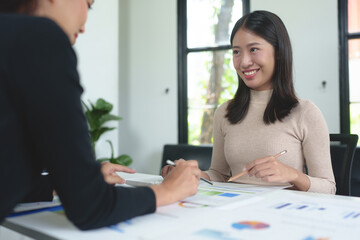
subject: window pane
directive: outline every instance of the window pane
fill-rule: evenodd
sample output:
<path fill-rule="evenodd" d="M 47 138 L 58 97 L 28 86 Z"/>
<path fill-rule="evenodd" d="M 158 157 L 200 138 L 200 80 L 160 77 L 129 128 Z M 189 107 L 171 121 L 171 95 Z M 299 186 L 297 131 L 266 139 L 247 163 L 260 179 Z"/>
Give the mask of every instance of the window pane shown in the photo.
<path fill-rule="evenodd" d="M 350 132 L 356 134 L 360 135 L 360 39 L 348 40 L 349 50 L 349 81 L 350 103 Z M 358 145 L 360 144 L 359 140 Z"/>
<path fill-rule="evenodd" d="M 351 133 L 360 135 L 360 103 L 351 103 L 350 106 L 350 131 Z M 358 145 L 360 145 L 360 139 L 358 142 Z"/>
<path fill-rule="evenodd" d="M 232 98 L 236 91 L 238 84 L 237 75 L 233 67 L 231 50 L 227 50 L 211 52 L 213 51 L 192 53 L 188 54 L 188 124 L 189 128 L 188 137 L 189 135 L 188 144 L 212 144 L 213 115 L 217 106 Z"/>
<path fill-rule="evenodd" d="M 242 0 L 187 0 L 187 40 L 188 48 L 206 47 L 224 45 L 229 45 L 229 37 L 232 29 L 237 20 L 242 16 L 243 9 L 242 6 Z M 218 25 L 219 23 L 219 27 L 214 27 Z"/>
<path fill-rule="evenodd" d="M 359 0 L 348 0 L 348 29 L 349 33 L 358 32 L 360 32 L 360 4 Z"/>
<path fill-rule="evenodd" d="M 350 102 L 360 102 L 360 39 L 353 39 L 355 40 L 350 40 L 348 41 L 349 49 L 349 82 L 350 98 Z"/>

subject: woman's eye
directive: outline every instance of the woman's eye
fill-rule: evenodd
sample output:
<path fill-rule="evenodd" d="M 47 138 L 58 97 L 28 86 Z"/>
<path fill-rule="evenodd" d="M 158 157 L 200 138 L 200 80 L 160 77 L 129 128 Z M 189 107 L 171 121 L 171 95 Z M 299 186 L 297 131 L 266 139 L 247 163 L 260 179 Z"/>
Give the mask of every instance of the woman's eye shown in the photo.
<path fill-rule="evenodd" d="M 233 55 L 235 55 L 239 54 L 239 51 L 237 50 L 233 50 Z"/>
<path fill-rule="evenodd" d="M 256 48 L 252 48 L 251 47 L 250 52 L 255 52 L 259 50 Z"/>

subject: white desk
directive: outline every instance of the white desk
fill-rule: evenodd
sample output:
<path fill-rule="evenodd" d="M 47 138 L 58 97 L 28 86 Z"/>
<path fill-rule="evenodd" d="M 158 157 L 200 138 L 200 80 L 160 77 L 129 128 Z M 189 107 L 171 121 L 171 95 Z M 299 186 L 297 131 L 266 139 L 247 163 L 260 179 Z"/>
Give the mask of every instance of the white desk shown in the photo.
<path fill-rule="evenodd" d="M 188 198 L 181 202 L 158 208 L 156 213 L 138 217 L 129 220 L 112 226 L 96 230 L 86 231 L 79 231 L 68 221 L 64 215 L 52 212 L 44 212 L 6 219 L 3 226 L 35 239 L 74 239 L 78 240 L 85 239 L 89 240 L 94 239 L 191 239 L 296 239 L 302 240 L 339 239 L 360 239 L 360 198 L 308 193 L 284 190 L 263 191 L 267 189 L 255 188 L 244 185 L 236 185 L 236 189 L 232 185 L 216 184 L 214 189 L 205 183 L 201 183 L 199 187 L 199 193 L 193 197 Z"/>

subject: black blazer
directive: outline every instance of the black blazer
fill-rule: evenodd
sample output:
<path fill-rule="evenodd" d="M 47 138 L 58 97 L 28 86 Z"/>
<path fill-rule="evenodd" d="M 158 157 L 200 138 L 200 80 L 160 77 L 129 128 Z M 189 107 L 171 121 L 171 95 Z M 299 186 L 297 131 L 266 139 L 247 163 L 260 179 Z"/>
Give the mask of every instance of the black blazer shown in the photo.
<path fill-rule="evenodd" d="M 135 216 L 156 211 L 154 192 L 149 188 L 119 188 L 106 184 L 100 171 L 100 165 L 95 161 L 90 142 L 87 123 L 83 112 L 80 98 L 83 90 L 80 84 L 77 69 L 77 59 L 67 36 L 54 22 L 46 18 L 32 17 L 14 14 L 0 14 L 0 174 L 0 188 L 2 192 L 0 198 L 0 222 L 8 215 L 16 204 L 26 198 L 32 200 L 43 200 L 51 198 L 51 190 L 55 189 L 60 198 L 68 218 L 81 229 L 88 229 L 100 227 L 116 223 Z M 45 181 L 40 177 L 43 169 L 47 169 L 50 174 Z"/>

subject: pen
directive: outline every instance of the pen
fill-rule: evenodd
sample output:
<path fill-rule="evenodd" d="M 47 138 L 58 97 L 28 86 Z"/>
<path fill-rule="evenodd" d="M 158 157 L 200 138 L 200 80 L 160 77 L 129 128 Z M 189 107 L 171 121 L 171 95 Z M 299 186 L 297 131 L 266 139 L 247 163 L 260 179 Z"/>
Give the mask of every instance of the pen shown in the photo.
<path fill-rule="evenodd" d="M 202 177 L 200 177 L 200 181 L 201 180 L 211 185 L 212 185 L 214 184 L 210 181 Z M 176 166 L 176 165 L 172 160 L 168 160 L 165 162 L 169 165 Z"/>
<path fill-rule="evenodd" d="M 246 170 L 230 178 L 227 182 L 229 182 L 238 178 L 242 176 L 247 173 L 249 172 Z M 279 153 L 274 155 L 273 157 L 276 158 L 286 153 L 287 151 L 288 150 L 284 150 L 280 152 Z"/>

